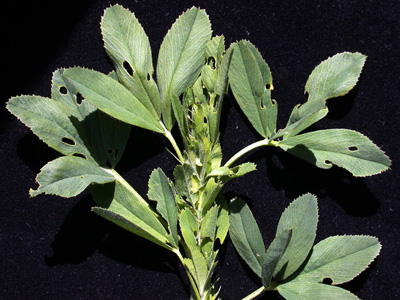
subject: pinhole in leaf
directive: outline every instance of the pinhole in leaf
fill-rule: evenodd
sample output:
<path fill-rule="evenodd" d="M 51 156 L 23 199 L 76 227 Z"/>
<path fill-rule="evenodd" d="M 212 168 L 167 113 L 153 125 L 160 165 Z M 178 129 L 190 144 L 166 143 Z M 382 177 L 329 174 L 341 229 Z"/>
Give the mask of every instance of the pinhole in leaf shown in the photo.
<path fill-rule="evenodd" d="M 108 154 L 112 154 L 113 152 L 113 150 L 112 149 L 108 149 L 107 152 Z"/>
<path fill-rule="evenodd" d="M 78 153 L 74 153 L 73 156 L 80 157 L 84 159 L 87 159 L 86 156 L 85 156 L 82 154 Z"/>
<path fill-rule="evenodd" d="M 350 146 L 349 145 L 348 150 L 352 152 L 357 151 L 360 149 L 356 146 Z"/>
<path fill-rule="evenodd" d="M 82 105 L 81 104 L 84 98 L 83 97 L 80 93 L 77 93 L 76 98 L 76 102 L 78 105 Z"/>
<path fill-rule="evenodd" d="M 114 153 L 114 157 L 115 159 L 118 155 L 118 149 L 115 149 Z"/>
<path fill-rule="evenodd" d="M 269 90 L 271 89 L 271 85 L 270 84 L 266 84 L 266 89 Z"/>
<path fill-rule="evenodd" d="M 134 72 L 134 71 L 131 66 L 127 61 L 124 61 L 123 64 L 123 66 L 126 72 L 131 76 L 133 76 Z"/>
<path fill-rule="evenodd" d="M 207 64 L 213 69 L 215 69 L 215 61 L 214 57 L 209 57 L 207 61 Z"/>
<path fill-rule="evenodd" d="M 332 285 L 333 281 L 331 278 L 324 278 L 322 282 L 323 284 Z"/>
<path fill-rule="evenodd" d="M 205 125 L 206 123 L 207 125 L 208 121 L 206 117 L 205 116 L 203 121 Z"/>
<path fill-rule="evenodd" d="M 64 95 L 68 94 L 68 91 L 66 87 L 62 86 L 61 86 L 59 90 L 61 94 L 65 94 Z"/>
<path fill-rule="evenodd" d="M 328 165 L 331 165 L 333 163 L 331 161 L 327 160 L 325 160 L 324 163 Z"/>
<path fill-rule="evenodd" d="M 151 81 L 151 76 L 149 72 L 147 75 L 147 81 Z"/>
<path fill-rule="evenodd" d="M 65 144 L 66 144 L 70 146 L 74 146 L 76 145 L 75 141 L 69 138 L 65 137 L 64 137 L 60 140 Z"/>

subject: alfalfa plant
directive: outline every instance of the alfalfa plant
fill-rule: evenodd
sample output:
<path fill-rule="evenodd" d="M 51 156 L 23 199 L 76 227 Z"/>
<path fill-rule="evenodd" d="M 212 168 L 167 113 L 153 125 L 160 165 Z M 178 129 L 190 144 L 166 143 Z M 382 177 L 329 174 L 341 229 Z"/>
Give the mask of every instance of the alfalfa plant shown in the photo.
<path fill-rule="evenodd" d="M 268 146 L 282 149 L 321 168 L 329 169 L 334 165 L 344 168 L 356 176 L 367 176 L 377 174 L 389 168 L 391 160 L 365 136 L 355 131 L 344 129 L 333 129 L 302 132 L 328 114 L 327 99 L 345 95 L 356 85 L 366 58 L 363 54 L 345 52 L 334 55 L 317 66 L 308 78 L 305 88 L 309 98 L 304 104 L 295 106 L 285 127 L 279 131 L 276 127 L 278 103 L 270 98 L 273 85 L 270 69 L 257 49 L 248 41 L 233 42 L 226 50 L 223 36 L 212 37 L 211 24 L 205 11 L 194 7 L 183 13 L 167 33 L 159 50 L 155 78 L 150 44 L 147 36 L 133 13 L 118 5 L 106 9 L 100 25 L 105 48 L 115 68 L 114 72 L 107 74 L 79 67 L 56 70 L 53 75 L 50 98 L 38 96 L 20 96 L 11 98 L 7 105 L 8 110 L 22 121 L 44 142 L 63 155 L 44 165 L 37 177 L 39 188 L 30 190 L 30 195 L 35 196 L 43 193 L 69 197 L 74 197 L 89 187 L 97 206 L 93 207 L 93 212 L 138 235 L 176 254 L 186 271 L 191 287 L 190 299 L 217 299 L 219 291 L 215 284 L 214 270 L 217 263 L 218 245 L 225 242 L 228 231 L 236 249 L 243 259 L 260 278 L 261 287 L 244 299 L 251 299 L 265 292 L 276 290 L 287 300 L 308 299 L 359 299 L 336 285 L 350 280 L 364 270 L 379 253 L 381 246 L 374 236 L 337 236 L 326 238 L 314 246 L 318 217 L 317 199 L 309 193 L 299 197 L 284 211 L 277 227 L 275 240 L 266 248 L 251 211 L 242 199 L 226 201 L 220 191 L 227 182 L 257 169 L 253 162 L 234 164 L 243 155 L 259 147 Z M 168 178 L 160 168 L 155 169 L 149 177 L 147 199 L 136 191 L 117 171 L 116 167 L 121 158 L 129 137 L 131 126 L 136 126 L 164 135 L 171 144 L 177 164 L 173 172 L 175 178 Z M 222 103 L 229 87 L 244 114 L 259 135 L 260 140 L 244 148 L 222 164 L 222 151 L 219 140 Z M 171 129 L 178 125 L 180 136 L 173 136 Z M 332 286 L 322 282 L 325 278 L 332 279 Z"/>

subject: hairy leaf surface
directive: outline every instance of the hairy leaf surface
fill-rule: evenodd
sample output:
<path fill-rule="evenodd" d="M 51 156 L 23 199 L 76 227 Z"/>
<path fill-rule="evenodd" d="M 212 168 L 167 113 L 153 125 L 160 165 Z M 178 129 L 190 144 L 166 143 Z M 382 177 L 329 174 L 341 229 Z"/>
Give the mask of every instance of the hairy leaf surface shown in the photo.
<path fill-rule="evenodd" d="M 195 82 L 199 75 L 202 67 L 205 63 L 204 55 L 206 46 L 211 37 L 211 25 L 208 17 L 204 10 L 193 7 L 181 15 L 169 30 L 162 43 L 160 48 L 157 65 L 157 81 L 161 95 L 163 120 L 166 126 L 170 130 L 173 124 L 171 100 L 172 94 L 178 97 L 191 85 Z"/>
<path fill-rule="evenodd" d="M 287 152 L 303 159 L 321 168 L 330 169 L 333 164 L 346 169 L 355 176 L 367 176 L 380 173 L 388 169 L 391 163 L 387 156 L 373 143 L 365 136 L 355 131 L 343 129 L 332 129 L 328 130 L 322 130 L 311 132 L 288 138 L 279 142 L 279 146 Z"/>
<path fill-rule="evenodd" d="M 292 230 L 291 238 L 286 250 L 278 264 L 273 275 L 279 280 L 285 279 L 296 271 L 308 256 L 309 252 L 313 245 L 315 239 L 318 219 L 318 210 L 316 198 L 310 194 L 305 194 L 292 202 L 283 212 L 278 224 L 276 236 L 280 236 L 285 231 Z"/>
<path fill-rule="evenodd" d="M 326 278 L 330 278 L 333 284 L 341 284 L 350 281 L 368 267 L 370 264 L 380 252 L 381 246 L 377 238 L 369 236 L 332 236 L 320 242 L 313 247 L 312 254 L 304 268 L 295 280 L 304 281 L 310 281 L 321 282 Z"/>
<path fill-rule="evenodd" d="M 30 190 L 30 195 L 35 196 L 42 193 L 58 195 L 64 197 L 74 197 L 80 193 L 92 183 L 104 184 L 116 180 L 113 176 L 100 167 L 95 163 L 83 158 L 74 156 L 63 156 L 48 163 L 42 168 L 36 179 L 40 186 L 37 190 Z"/>
<path fill-rule="evenodd" d="M 231 239 L 236 249 L 240 255 L 253 271 L 260 277 L 262 273 L 262 266 L 265 259 L 265 247 L 259 228 L 249 208 L 242 199 L 236 198 L 231 201 L 230 206 L 230 215 L 229 213 L 230 224 L 229 231 Z"/>
<path fill-rule="evenodd" d="M 113 117 L 124 122 L 160 133 L 164 132 L 163 128 L 158 119 L 131 93 L 122 85 L 115 80 L 106 75 L 96 71 L 77 67 L 65 70 L 64 75 L 77 89 L 83 95 L 85 99 L 89 101 L 98 108 Z"/>

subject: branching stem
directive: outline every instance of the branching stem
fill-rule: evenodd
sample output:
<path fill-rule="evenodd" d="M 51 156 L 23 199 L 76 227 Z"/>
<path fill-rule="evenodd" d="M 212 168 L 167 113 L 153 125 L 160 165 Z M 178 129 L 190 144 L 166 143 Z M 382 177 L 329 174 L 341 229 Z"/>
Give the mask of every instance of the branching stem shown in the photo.
<path fill-rule="evenodd" d="M 268 290 L 264 287 L 261 287 L 244 298 L 241 300 L 250 300 L 255 298 L 261 295 L 266 291 Z"/>
<path fill-rule="evenodd" d="M 164 125 L 160 120 L 160 123 L 162 126 L 164 130 L 164 134 L 167 139 L 169 140 L 175 151 L 179 160 L 182 164 L 184 163 L 184 159 L 182 154 L 174 138 L 171 133 Z"/>

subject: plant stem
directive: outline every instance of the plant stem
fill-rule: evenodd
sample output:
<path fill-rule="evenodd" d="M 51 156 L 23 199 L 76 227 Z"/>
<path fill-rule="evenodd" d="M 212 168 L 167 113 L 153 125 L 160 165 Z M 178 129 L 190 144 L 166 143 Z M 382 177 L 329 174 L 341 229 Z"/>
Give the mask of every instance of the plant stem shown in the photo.
<path fill-rule="evenodd" d="M 248 300 L 253 299 L 263 294 L 267 289 L 265 287 L 261 287 L 244 298 L 241 300 Z"/>
<path fill-rule="evenodd" d="M 164 130 L 164 134 L 168 140 L 169 140 L 175 151 L 179 160 L 182 164 L 184 163 L 184 159 L 182 154 L 174 138 L 171 133 L 164 125 L 160 120 L 160 123 L 162 126 Z"/>
<path fill-rule="evenodd" d="M 224 166 L 229 167 L 237 160 L 245 154 L 257 148 L 262 146 L 266 146 L 270 145 L 277 146 L 277 142 L 272 140 L 271 141 L 267 139 L 262 139 L 264 140 L 261 140 L 249 145 L 238 152 L 226 162 Z"/>

